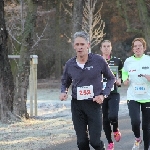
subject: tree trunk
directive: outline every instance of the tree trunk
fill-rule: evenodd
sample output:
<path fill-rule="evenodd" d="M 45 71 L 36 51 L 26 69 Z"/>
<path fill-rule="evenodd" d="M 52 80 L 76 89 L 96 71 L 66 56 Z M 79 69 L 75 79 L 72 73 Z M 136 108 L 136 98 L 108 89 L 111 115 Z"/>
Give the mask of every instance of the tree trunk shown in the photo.
<path fill-rule="evenodd" d="M 34 54 L 33 53 L 32 47 L 33 43 L 33 38 L 34 28 L 36 20 L 37 4 L 38 0 L 28 0 L 27 2 L 28 9 L 24 30 L 22 37 L 22 43 L 20 52 L 20 56 L 18 70 L 16 80 L 15 89 L 15 93 L 13 107 L 13 112 L 16 116 L 28 118 L 27 110 L 26 106 L 27 94 L 27 90 L 29 82 L 30 61 L 30 55 Z"/>
<path fill-rule="evenodd" d="M 150 41 L 149 43 L 150 39 L 150 17 L 148 13 L 148 8 L 147 10 L 146 4 L 144 0 L 137 0 L 138 7 L 140 19 L 142 23 L 144 33 L 145 37 L 146 40 L 149 48 L 150 48 Z"/>
<path fill-rule="evenodd" d="M 73 9 L 72 24 L 73 24 L 72 27 L 73 25 L 72 32 L 72 37 L 74 34 L 74 33 L 82 30 L 82 23 L 83 13 L 83 9 L 84 1 L 82 0 L 73 0 Z M 73 47 L 71 47 L 70 52 L 72 52 L 72 56 L 76 55 L 74 50 Z M 73 37 L 72 38 L 72 43 L 73 41 Z"/>
<path fill-rule="evenodd" d="M 72 36 L 75 32 L 80 31 L 82 30 L 82 25 L 83 11 L 83 2 L 85 1 L 81 0 L 74 0 L 74 2 L 73 6 L 74 4 L 73 9 L 73 29 Z"/>
<path fill-rule="evenodd" d="M 14 88 L 13 76 L 11 70 L 10 64 L 8 59 L 8 55 L 7 40 L 7 34 L 4 17 L 4 1 L 2 0 L 0 2 L 0 120 L 3 122 L 8 122 L 11 116 L 12 111 L 13 107 L 12 108 L 13 104 Z"/>
<path fill-rule="evenodd" d="M 61 74 L 61 39 L 60 41 L 61 35 L 61 28 L 60 30 L 61 25 L 60 27 L 61 21 L 61 2 L 62 1 L 58 0 L 56 2 L 56 34 L 55 47 L 56 45 L 55 54 L 55 78 L 58 79 L 60 78 Z"/>

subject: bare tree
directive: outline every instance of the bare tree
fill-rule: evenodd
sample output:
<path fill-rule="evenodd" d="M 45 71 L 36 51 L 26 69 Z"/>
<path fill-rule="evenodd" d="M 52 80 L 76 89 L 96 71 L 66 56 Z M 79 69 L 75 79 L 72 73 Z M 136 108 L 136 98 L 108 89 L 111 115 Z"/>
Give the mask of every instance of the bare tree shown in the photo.
<path fill-rule="evenodd" d="M 55 78 L 58 79 L 60 78 L 61 74 L 61 45 L 60 36 L 61 34 L 60 29 L 61 31 L 60 27 L 62 19 L 61 16 L 61 2 L 62 1 L 58 0 L 56 2 L 56 43 L 55 58 Z"/>
<path fill-rule="evenodd" d="M 27 15 L 25 22 L 24 29 L 22 33 L 20 52 L 20 57 L 19 61 L 18 68 L 15 85 L 15 93 L 13 105 L 13 112 L 16 116 L 28 118 L 27 110 L 26 105 L 27 95 L 27 91 L 29 80 L 30 55 L 34 54 L 33 53 L 33 48 L 32 50 L 33 42 L 33 37 L 35 25 L 36 24 L 37 6 L 38 0 L 26 0 L 28 8 Z"/>
<path fill-rule="evenodd" d="M 34 31 L 36 23 L 37 12 L 37 8 L 38 0 L 20 0 L 20 6 L 15 6 L 10 9 L 8 9 L 7 13 L 11 14 L 11 17 L 7 25 L 8 32 L 14 48 L 13 54 L 19 54 L 20 56 L 19 62 L 17 64 L 17 69 L 16 73 L 14 77 L 15 82 L 14 80 L 15 85 L 14 89 L 15 95 L 14 93 L 13 110 L 13 114 L 19 118 L 23 117 L 27 118 L 29 117 L 27 111 L 26 105 L 27 95 L 27 90 L 29 82 L 30 59 L 30 55 L 34 54 L 34 46 L 36 46 L 41 39 L 44 35 L 43 35 L 47 26 L 44 29 L 41 35 L 36 34 L 36 37 L 34 37 Z M 33 40 L 33 37 L 38 39 L 36 41 Z M 20 11 L 20 13 L 17 12 Z"/>
<path fill-rule="evenodd" d="M 150 13 L 149 15 L 147 5 L 150 7 L 150 3 L 149 1 L 149 6 L 148 3 L 147 3 L 143 0 L 137 0 L 137 4 L 139 12 L 140 21 L 142 22 L 143 26 L 143 28 L 144 36 L 147 42 L 149 49 L 150 47 L 150 41 L 149 43 L 150 39 Z"/>
<path fill-rule="evenodd" d="M 72 16 L 73 20 L 73 24 L 72 35 L 76 32 L 82 30 L 82 24 L 83 10 L 83 5 L 84 3 L 83 2 L 85 1 L 81 0 L 73 0 L 73 18 Z"/>
<path fill-rule="evenodd" d="M 100 8 L 99 8 L 97 12 L 95 12 L 95 6 L 97 2 L 97 0 L 85 0 L 85 4 L 83 13 L 83 17 L 82 26 L 83 30 L 84 30 L 89 33 L 90 37 L 91 47 L 90 51 L 91 53 L 91 49 L 95 46 L 100 43 L 103 38 L 104 34 L 103 29 L 104 31 L 105 23 L 101 18 L 101 9 L 103 5 L 103 2 L 102 4 Z"/>
<path fill-rule="evenodd" d="M 0 2 L 0 120 L 3 122 L 8 122 L 11 116 L 13 110 L 13 106 L 14 90 L 14 85 L 13 78 L 11 70 L 10 63 L 8 59 L 8 49 L 7 45 L 8 39 L 8 34 L 6 28 L 4 16 L 4 1 L 2 0 Z"/>
<path fill-rule="evenodd" d="M 61 2 L 61 4 L 60 4 L 62 8 L 62 9 L 65 13 L 67 17 L 73 18 L 73 13 L 72 9 L 74 8 L 73 5 L 74 7 L 73 2 L 72 0 L 66 0 L 65 3 Z M 69 44 L 70 42 L 71 44 L 71 40 L 72 32 L 71 30 L 69 35 L 68 35 L 65 33 L 63 33 L 64 37 L 66 37 L 66 38 Z M 72 19 L 70 23 L 72 27 L 73 21 L 72 23 L 73 19 Z"/>
<path fill-rule="evenodd" d="M 138 13 L 137 17 L 139 17 L 139 19 L 138 26 L 134 26 L 132 25 L 134 21 L 134 18 L 132 18 L 132 22 L 129 18 L 131 17 L 128 14 L 129 9 L 130 5 L 127 3 L 129 3 L 128 1 L 120 0 L 116 0 L 118 8 L 120 14 L 125 20 L 127 28 L 126 32 L 130 32 L 138 34 L 144 36 L 146 40 L 149 48 L 150 48 L 150 18 L 149 12 L 150 8 L 150 4 L 149 4 L 148 0 L 136 0 L 134 5 L 134 9 L 135 8 L 137 9 L 139 13 Z M 148 9 L 149 7 L 149 11 Z"/>
<path fill-rule="evenodd" d="M 90 36 L 91 48 L 91 49 L 95 46 L 100 43 L 103 38 L 104 34 L 105 35 L 103 31 L 105 27 L 105 23 L 101 18 L 101 9 L 103 5 L 103 2 L 100 8 L 96 11 L 96 6 L 97 0 L 85 0 L 85 4 L 84 1 L 74 1 L 73 6 L 73 16 L 71 12 L 63 5 L 64 9 L 68 15 L 69 14 L 73 19 L 73 33 L 72 31 L 73 35 L 75 32 L 83 29 L 84 31 L 88 32 Z M 68 6 L 70 4 L 69 1 L 67 2 Z"/>
<path fill-rule="evenodd" d="M 61 3 L 63 10 L 64 8 L 65 13 L 72 17 L 73 16 L 72 13 L 73 4 L 73 0 L 65 0 L 65 4 L 64 1 L 62 2 Z"/>

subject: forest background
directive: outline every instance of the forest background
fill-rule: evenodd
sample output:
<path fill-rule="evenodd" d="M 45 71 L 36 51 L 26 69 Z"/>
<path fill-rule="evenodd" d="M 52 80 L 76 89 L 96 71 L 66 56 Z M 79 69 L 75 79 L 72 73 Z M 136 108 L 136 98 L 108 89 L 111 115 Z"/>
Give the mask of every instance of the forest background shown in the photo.
<path fill-rule="evenodd" d="M 82 28 L 83 7 L 85 7 L 85 0 L 39 0 L 37 6 L 37 16 L 35 26 L 34 35 L 34 41 L 37 42 L 34 46 L 34 54 L 38 56 L 38 79 L 53 78 L 60 78 L 64 64 L 70 57 L 74 56 L 74 52 L 72 48 L 71 35 L 76 31 L 80 31 Z M 141 37 L 145 38 L 148 44 L 148 51 L 150 51 L 150 14 L 150 0 L 126 0 L 128 1 L 120 0 L 98 0 L 96 3 L 94 13 L 96 13 L 99 9 L 101 7 L 100 13 L 101 19 L 95 28 L 98 28 L 101 24 L 102 20 L 105 24 L 103 31 L 104 34 L 102 39 L 107 39 L 112 42 L 113 50 L 112 50 L 114 55 L 124 60 L 131 55 L 131 44 L 132 40 L 136 37 Z M 15 42 L 20 40 L 18 35 L 20 30 L 20 25 L 21 5 L 20 0 L 5 0 L 5 17 L 7 25 L 7 28 L 10 34 L 9 35 L 9 54 L 14 54 L 15 55 L 19 53 L 17 49 L 18 43 Z M 92 48 L 91 52 L 100 54 L 100 42 Z M 23 15 L 25 16 L 28 10 L 28 6 L 24 5 Z M 14 40 L 13 37 L 16 37 L 17 40 Z"/>

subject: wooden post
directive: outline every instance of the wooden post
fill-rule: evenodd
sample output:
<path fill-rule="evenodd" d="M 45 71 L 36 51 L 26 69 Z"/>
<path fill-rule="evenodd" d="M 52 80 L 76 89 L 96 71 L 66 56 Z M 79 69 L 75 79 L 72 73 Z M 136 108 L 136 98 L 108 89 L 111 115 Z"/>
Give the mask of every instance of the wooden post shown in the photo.
<path fill-rule="evenodd" d="M 29 86 L 30 102 L 30 115 L 31 117 L 34 115 L 35 112 L 35 116 L 37 116 L 37 72 L 38 56 L 36 55 L 30 55 L 30 69 L 29 82 Z M 19 59 L 20 57 L 20 55 L 8 55 L 8 58 L 14 59 L 17 58 Z M 33 112 L 33 105 L 34 107 L 34 113 Z M 34 99 L 34 104 L 33 102 Z"/>
<path fill-rule="evenodd" d="M 32 69 L 33 71 L 32 66 L 33 68 L 32 63 L 32 59 L 30 59 L 30 69 L 29 82 L 29 87 L 30 101 L 30 117 L 34 116 L 33 115 L 33 87 L 34 89 L 33 84 L 33 73 Z"/>
<path fill-rule="evenodd" d="M 31 69 L 32 68 L 33 84 L 33 90 L 34 104 L 34 112 L 36 117 L 37 115 L 37 71 L 38 57 L 37 55 L 31 55 L 32 62 L 31 67 L 32 65 Z"/>

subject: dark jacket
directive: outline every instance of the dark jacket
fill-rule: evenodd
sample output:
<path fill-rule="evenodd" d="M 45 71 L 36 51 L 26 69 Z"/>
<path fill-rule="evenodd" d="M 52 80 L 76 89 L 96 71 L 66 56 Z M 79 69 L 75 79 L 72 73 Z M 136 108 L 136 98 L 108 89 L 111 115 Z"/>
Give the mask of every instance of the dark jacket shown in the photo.
<path fill-rule="evenodd" d="M 88 60 L 85 64 L 83 69 L 77 65 L 76 58 L 77 57 L 74 57 L 70 59 L 66 62 L 64 70 L 61 81 L 62 81 L 61 90 L 62 93 L 65 93 L 66 89 L 68 89 L 72 82 L 72 98 L 76 99 L 77 97 L 77 87 L 88 86 L 93 85 L 93 88 L 94 96 L 100 95 L 104 95 L 108 96 L 115 81 L 115 78 L 108 65 L 106 61 L 99 55 L 90 53 L 88 56 Z M 102 91 L 103 86 L 102 73 L 107 79 L 107 84 L 105 89 L 103 90 Z"/>

